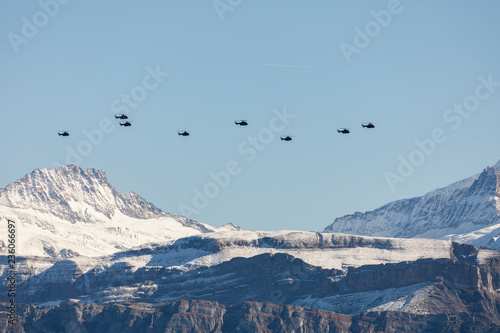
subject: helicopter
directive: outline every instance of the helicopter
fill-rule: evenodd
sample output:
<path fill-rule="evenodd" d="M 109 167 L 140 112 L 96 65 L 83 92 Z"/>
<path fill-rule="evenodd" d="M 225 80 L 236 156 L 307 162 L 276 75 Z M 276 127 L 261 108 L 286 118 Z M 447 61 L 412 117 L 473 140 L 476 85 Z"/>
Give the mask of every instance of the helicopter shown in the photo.
<path fill-rule="evenodd" d="M 191 134 L 189 132 L 185 131 L 181 132 L 178 132 L 178 135 L 181 136 L 188 136 Z"/>
<path fill-rule="evenodd" d="M 292 137 L 288 136 L 284 137 L 280 137 L 281 140 L 284 141 L 292 141 Z"/>
<path fill-rule="evenodd" d="M 343 134 L 348 134 L 351 132 L 346 128 L 342 128 L 344 129 L 337 129 L 337 132 Z"/>
<path fill-rule="evenodd" d="M 116 114 L 115 117 L 117 119 L 121 119 L 123 120 L 128 119 L 128 116 L 124 114 L 117 116 Z"/>
<path fill-rule="evenodd" d="M 132 125 L 130 121 L 126 121 L 125 123 L 120 122 L 120 126 L 123 126 L 128 127 L 132 126 Z"/>
<path fill-rule="evenodd" d="M 61 133 L 62 132 L 58 132 L 59 137 L 60 136 L 62 136 L 66 137 L 70 135 L 68 131 L 64 131 Z"/>
<path fill-rule="evenodd" d="M 248 124 L 249 123 L 245 120 L 240 120 L 242 121 L 237 122 L 239 121 L 235 121 L 235 124 L 241 126 L 247 126 Z"/>
<path fill-rule="evenodd" d="M 369 122 L 369 123 L 365 125 L 365 123 L 362 123 L 362 127 L 364 128 L 368 128 L 371 129 L 375 128 L 375 125 L 373 123 Z"/>

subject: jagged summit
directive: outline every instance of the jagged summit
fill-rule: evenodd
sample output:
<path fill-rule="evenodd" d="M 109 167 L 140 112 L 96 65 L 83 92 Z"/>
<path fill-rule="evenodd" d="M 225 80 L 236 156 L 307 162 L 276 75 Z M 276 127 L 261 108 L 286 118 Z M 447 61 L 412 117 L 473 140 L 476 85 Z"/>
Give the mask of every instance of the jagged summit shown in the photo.
<path fill-rule="evenodd" d="M 219 229 L 226 231 L 242 231 L 243 229 L 241 227 L 237 226 L 232 223 L 229 223 L 225 224 L 221 227 Z"/>
<path fill-rule="evenodd" d="M 470 196 L 478 196 L 488 195 L 492 197 L 497 197 L 500 193 L 499 180 L 500 182 L 500 171 L 494 168 L 488 167 L 480 174 L 477 180 L 473 182 L 469 189 L 467 194 Z"/>
<path fill-rule="evenodd" d="M 324 232 L 337 232 L 371 236 L 442 238 L 471 243 L 478 246 L 487 246 L 496 248 L 500 246 L 496 241 L 500 235 L 500 177 L 500 162 L 493 167 L 487 167 L 481 173 L 450 185 L 430 192 L 421 197 L 400 200 L 390 203 L 372 211 L 348 215 L 335 219 L 333 223 L 325 228 Z"/>
<path fill-rule="evenodd" d="M 108 254 L 153 242 L 160 243 L 165 241 L 196 234 L 216 231 L 217 228 L 177 215 L 165 213 L 132 191 L 121 195 L 110 183 L 104 171 L 93 169 L 82 169 L 73 164 L 55 169 L 37 169 L 0 190 L 0 220 L 6 218 L 16 220 L 19 228 L 19 250 L 24 254 L 57 257 L 65 257 L 77 255 L 99 255 Z M 0 240 L 0 253 L 4 252 L 7 239 L 3 236 Z"/>
<path fill-rule="evenodd" d="M 93 169 L 84 170 L 73 164 L 55 169 L 37 169 L 11 184 L 0 191 L 0 204 L 12 208 L 29 208 L 42 212 L 50 212 L 56 216 L 74 222 L 97 222 L 91 219 L 92 214 L 88 214 L 88 209 L 93 209 L 97 214 L 110 219 L 115 215 L 117 210 L 127 216 L 142 219 L 155 218 L 166 214 L 162 211 L 133 192 L 121 194 L 110 184 L 104 171 Z"/>
<path fill-rule="evenodd" d="M 500 160 L 491 168 L 493 168 L 500 171 Z"/>

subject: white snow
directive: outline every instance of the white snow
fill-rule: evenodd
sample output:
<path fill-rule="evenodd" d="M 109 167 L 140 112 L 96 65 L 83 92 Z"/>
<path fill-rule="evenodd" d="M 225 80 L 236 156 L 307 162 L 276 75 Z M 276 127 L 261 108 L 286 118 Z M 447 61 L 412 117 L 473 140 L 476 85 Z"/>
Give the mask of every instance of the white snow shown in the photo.
<path fill-rule="evenodd" d="M 54 300 L 56 301 L 51 301 L 40 303 L 34 303 L 33 305 L 37 307 L 52 306 L 58 306 L 64 301 L 62 300 Z"/>
<path fill-rule="evenodd" d="M 72 223 L 54 216 L 48 213 L 37 212 L 32 209 L 19 209 L 7 207 L 0 207 L 0 214 L 2 214 L 2 220 L 10 219 L 16 221 L 16 254 L 26 256 L 47 256 L 47 248 L 56 253 L 66 249 L 70 250 L 84 256 L 101 256 L 110 254 L 150 243 L 163 243 L 167 241 L 202 233 L 196 229 L 184 226 L 171 217 L 144 220 L 132 218 L 117 211 L 112 219 L 103 219 L 98 223 L 89 224 L 81 222 Z M 7 244 L 7 233 L 0 233 L 0 240 Z M 0 254 L 6 254 L 5 247 Z"/>
<path fill-rule="evenodd" d="M 428 193 L 421 197 L 395 201 L 370 212 L 353 214 L 338 218 L 330 225 L 325 228 L 325 232 L 337 232 L 378 237 L 394 237 L 443 239 L 463 243 L 473 244 L 477 247 L 484 246 L 500 249 L 500 180 L 500 175 L 497 169 L 486 168 L 482 173 Z M 499 169 L 500 161 L 494 168 Z"/>
<path fill-rule="evenodd" d="M 89 256 L 102 256 L 151 243 L 162 243 L 182 237 L 218 230 L 219 229 L 180 216 L 164 213 L 134 193 L 119 194 L 111 185 L 103 171 L 91 169 L 84 170 L 74 166 L 65 166 L 58 169 L 38 169 L 0 190 L 0 221 L 13 220 L 16 226 L 16 254 L 26 256 L 48 256 L 56 258 L 68 258 L 76 255 Z M 6 254 L 7 232 L 0 232 L 0 254 Z M 228 224 L 219 230 L 235 230 L 236 226 Z"/>
<path fill-rule="evenodd" d="M 232 245 L 224 248 L 220 252 L 206 255 L 189 262 L 185 265 L 200 266 L 212 266 L 239 257 L 249 258 L 261 254 L 268 253 L 272 254 L 281 253 L 287 254 L 300 259 L 309 264 L 327 269 L 344 269 L 348 267 L 358 267 L 364 265 L 388 263 L 395 263 L 405 261 L 412 261 L 423 258 L 450 258 L 451 242 L 440 240 L 416 239 L 398 239 L 362 237 L 360 238 L 385 240 L 390 242 L 392 249 L 382 249 L 371 247 L 353 247 L 323 248 L 311 246 L 318 237 L 318 233 L 308 232 L 290 231 L 265 232 L 261 231 L 253 232 L 247 231 L 234 233 L 230 232 L 221 232 L 206 234 L 198 237 L 207 238 L 213 238 Z M 238 246 L 244 240 L 251 242 L 264 237 L 277 238 L 296 248 L 279 248 L 248 246 Z M 323 238 L 335 236 L 335 234 L 322 233 Z M 348 238 L 348 235 L 341 235 Z"/>
<path fill-rule="evenodd" d="M 309 297 L 295 302 L 292 304 L 301 306 L 326 310 L 349 315 L 355 315 L 366 311 L 370 312 L 377 311 L 400 311 L 418 314 L 430 314 L 431 312 L 427 306 L 428 296 L 433 288 L 433 284 L 429 283 L 421 283 L 399 288 L 393 288 L 382 290 L 376 290 L 346 294 L 330 296 L 322 298 L 315 298 Z"/>
<path fill-rule="evenodd" d="M 367 246 L 350 247 L 344 246 L 339 246 L 335 248 L 322 248 L 317 246 L 318 233 L 294 231 L 277 231 L 273 232 L 265 231 L 231 231 L 210 233 L 194 236 L 202 242 L 209 240 L 214 240 L 223 244 L 220 251 L 214 253 L 201 249 L 188 247 L 181 249 L 171 248 L 167 251 L 153 251 L 153 254 L 142 255 L 134 253 L 130 254 L 122 253 L 114 257 L 100 257 L 100 264 L 108 267 L 117 262 L 126 262 L 137 269 L 143 266 L 155 266 L 168 267 L 187 271 L 201 267 L 211 267 L 238 257 L 248 258 L 263 254 L 288 254 L 309 264 L 327 269 L 335 269 L 344 270 L 348 267 L 359 267 L 363 265 L 372 265 L 416 260 L 424 258 L 450 258 L 451 241 L 442 240 L 416 239 L 377 238 L 321 233 L 324 239 L 335 237 L 363 239 L 367 241 L 380 241 L 386 243 L 388 248 L 379 248 Z M 266 244 L 258 247 L 257 243 L 264 238 L 276 239 L 283 244 L 287 244 L 287 248 L 274 248 Z M 88 259 L 83 257 L 71 258 L 80 266 L 84 266 Z M 179 240 L 180 244 L 189 244 L 190 238 Z M 173 245 L 172 241 L 161 246 Z M 144 248 L 155 248 L 155 246 L 149 245 Z"/>

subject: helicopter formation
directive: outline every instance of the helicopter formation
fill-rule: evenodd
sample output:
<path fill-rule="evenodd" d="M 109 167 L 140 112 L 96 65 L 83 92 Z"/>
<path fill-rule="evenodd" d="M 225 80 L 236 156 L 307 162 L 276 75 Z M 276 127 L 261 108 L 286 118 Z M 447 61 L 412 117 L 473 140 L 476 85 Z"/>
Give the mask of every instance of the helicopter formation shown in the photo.
<path fill-rule="evenodd" d="M 128 116 L 124 114 L 119 115 L 115 115 L 115 119 L 126 120 L 125 122 L 119 122 L 120 126 L 127 127 L 133 126 L 132 125 L 131 121 L 128 120 Z M 238 120 L 234 121 L 235 125 L 240 126 L 248 126 L 248 122 L 245 120 Z M 376 126 L 371 122 L 366 123 L 361 124 L 363 128 L 372 129 Z M 350 130 L 347 128 L 340 128 L 336 131 L 341 134 L 350 134 Z M 185 130 L 177 132 L 179 136 L 185 137 L 190 136 L 189 132 Z M 293 140 L 292 136 L 286 135 L 288 136 L 280 137 L 281 141 L 289 142 Z M 61 131 L 57 135 L 65 137 L 70 136 L 69 131 Z"/>
<path fill-rule="evenodd" d="M 363 123 L 361 124 L 363 128 L 371 129 L 375 128 L 375 125 L 371 122 L 367 123 Z M 350 134 L 350 130 L 347 128 L 340 128 L 336 130 L 338 131 L 337 132 L 341 134 Z"/>
<path fill-rule="evenodd" d="M 128 118 L 128 116 L 124 114 L 120 114 L 122 115 L 115 115 L 115 119 L 126 120 L 128 121 L 123 122 L 119 122 L 120 126 L 128 127 L 132 126 L 131 121 L 127 120 Z"/>

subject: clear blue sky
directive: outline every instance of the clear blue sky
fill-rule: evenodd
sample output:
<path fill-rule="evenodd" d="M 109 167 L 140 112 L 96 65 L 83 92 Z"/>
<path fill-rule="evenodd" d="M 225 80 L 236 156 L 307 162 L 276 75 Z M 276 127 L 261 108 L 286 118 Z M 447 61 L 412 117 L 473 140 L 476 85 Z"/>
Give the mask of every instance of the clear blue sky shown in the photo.
<path fill-rule="evenodd" d="M 0 188 L 37 168 L 50 168 L 57 163 L 66 164 L 68 151 L 89 146 L 83 130 L 91 131 L 126 106 L 121 96 L 134 92 L 138 102 L 127 109 L 134 126 L 126 128 L 115 126 L 77 162 L 81 167 L 104 169 L 119 192 L 134 191 L 167 212 L 183 214 L 183 204 L 193 207 L 194 191 L 211 182 L 210 173 L 225 169 L 229 160 L 238 164 L 228 186 L 210 190 L 218 192 L 193 218 L 217 227 L 230 221 L 248 230 L 302 229 L 321 230 L 337 216 L 374 209 L 393 200 L 420 195 L 476 173 L 500 160 L 500 87 L 480 87 L 479 75 L 500 83 L 500 3 L 496 1 L 353 1 L 218 1 L 218 13 L 212 1 L 72 1 L 54 6 L 55 0 L 0 2 L 0 107 L 2 111 L 0 151 Z M 386 171 L 398 176 L 399 157 L 421 159 L 414 141 L 428 139 L 435 128 L 441 128 L 447 139 L 424 157 L 423 163 L 391 188 L 386 180 Z M 253 159 L 250 137 L 268 138 L 274 108 L 297 116 L 258 151 Z M 445 112 L 465 100 L 478 109 L 458 124 L 457 115 Z M 158 68 L 169 75 L 156 81 L 147 73 Z M 355 47 L 348 63 L 340 45 Z M 356 28 L 371 34 L 369 45 L 359 37 Z M 361 122 L 375 121 L 375 130 L 361 129 Z M 233 120 L 248 119 L 249 127 L 235 127 Z M 185 129 L 193 132 L 188 138 L 178 136 L 176 131 Z M 351 135 L 337 134 L 338 127 L 350 127 Z M 293 135 L 293 142 L 281 142 L 278 135 Z M 60 130 L 71 130 L 70 138 L 56 136 Z M 379 16 L 379 24 L 371 12 L 392 14 Z M 275 129 L 283 127 L 274 120 Z M 474 97 L 478 88 L 481 99 Z"/>

